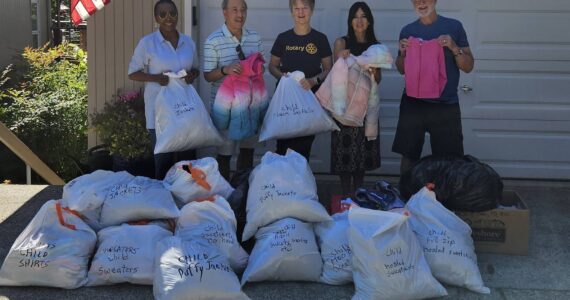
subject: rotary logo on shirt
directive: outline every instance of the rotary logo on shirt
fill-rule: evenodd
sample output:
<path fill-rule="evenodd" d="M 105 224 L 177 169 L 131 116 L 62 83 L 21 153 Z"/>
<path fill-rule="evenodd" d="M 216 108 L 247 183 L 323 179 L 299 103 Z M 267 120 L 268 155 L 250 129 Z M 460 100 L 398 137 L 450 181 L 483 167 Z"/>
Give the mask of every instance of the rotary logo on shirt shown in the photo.
<path fill-rule="evenodd" d="M 318 50 L 317 46 L 315 45 L 316 44 L 310 43 L 306 45 L 306 49 L 307 53 L 308 53 L 312 55 L 316 54 Z"/>
<path fill-rule="evenodd" d="M 307 53 L 312 55 L 316 54 L 318 50 L 317 46 L 313 43 L 309 43 L 305 46 L 291 46 L 287 45 L 285 48 L 286 51 L 298 51 L 302 52 L 306 51 Z"/>

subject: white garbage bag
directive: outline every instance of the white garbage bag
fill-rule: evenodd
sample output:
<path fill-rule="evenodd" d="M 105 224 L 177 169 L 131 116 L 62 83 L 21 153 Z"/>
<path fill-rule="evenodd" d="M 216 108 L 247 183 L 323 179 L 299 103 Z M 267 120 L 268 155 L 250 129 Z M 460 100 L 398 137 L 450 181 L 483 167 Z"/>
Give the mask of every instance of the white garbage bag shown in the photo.
<path fill-rule="evenodd" d="M 145 285 L 152 285 L 154 278 L 154 262 L 156 255 L 156 247 L 158 242 L 164 238 L 172 236 L 173 233 L 156 225 L 132 225 L 124 224 L 120 226 L 114 226 L 103 229 L 98 232 L 98 248 L 93 259 L 88 275 L 88 286 L 107 285 L 126 282 Z"/>
<path fill-rule="evenodd" d="M 420 245 L 415 235 L 412 231 L 407 221 L 408 217 L 404 214 L 372 210 L 358 207 L 354 207 L 349 210 L 349 241 L 353 254 L 353 276 L 356 292 L 352 299 L 356 300 L 365 299 L 419 299 L 443 296 L 447 295 L 446 290 L 432 275 Z"/>
<path fill-rule="evenodd" d="M 155 154 L 181 151 L 211 146 L 217 146 L 222 144 L 223 140 L 221 136 L 215 127 L 201 99 L 193 86 L 188 84 L 184 81 L 183 77 L 187 75 L 185 69 L 177 73 L 165 73 L 169 78 L 169 84 L 161 88 L 157 96 L 155 104 L 155 127 L 157 140 L 154 151 Z"/>
<path fill-rule="evenodd" d="M 180 161 L 170 168 L 163 181 L 164 186 L 173 194 L 176 199 L 185 203 L 198 200 L 203 200 L 215 195 L 220 195 L 226 199 L 231 195 L 234 190 L 219 172 L 217 161 L 211 157 L 206 157 L 197 160 L 187 161 Z"/>
<path fill-rule="evenodd" d="M 312 223 L 305 223 L 293 218 L 285 218 L 260 229 L 256 235 L 256 243 L 251 254 L 248 265 L 242 277 L 241 282 L 243 286 L 247 282 L 270 281 L 318 281 L 320 276 L 323 264 L 316 242 Z"/>
<path fill-rule="evenodd" d="M 219 249 L 229 260 L 232 269 L 236 272 L 242 272 L 245 268 L 247 264 L 249 255 L 241 246 L 237 239 L 236 232 L 236 228 L 237 224 L 235 216 L 228 202 L 222 196 L 215 196 L 213 201 L 192 202 L 184 206 L 181 211 L 181 214 L 177 222 L 176 231 L 175 235 L 185 241 L 189 241 L 195 239 L 200 239 Z"/>
<path fill-rule="evenodd" d="M 113 185 L 107 194 L 101 210 L 100 223 L 103 227 L 119 225 L 126 222 L 142 220 L 149 220 L 177 218 L 181 213 L 175 203 L 171 193 L 166 189 L 161 181 L 139 176 L 126 183 L 120 183 Z"/>
<path fill-rule="evenodd" d="M 0 270 L 0 286 L 43 286 L 73 289 L 83 286 L 87 281 L 88 262 L 94 250 L 97 239 L 95 232 L 77 216 L 62 207 L 59 201 L 50 200 L 43 205 L 28 225 L 15 241 L 8 253 Z"/>
<path fill-rule="evenodd" d="M 169 237 L 160 241 L 157 247 L 157 258 L 155 262 L 155 273 L 153 289 L 155 299 L 160 300 L 172 299 L 189 300 L 198 300 L 214 299 L 219 300 L 250 299 L 242 292 L 238 278 L 231 268 L 227 259 L 218 249 L 201 240 L 183 241 L 177 237 Z"/>
<path fill-rule="evenodd" d="M 74 179 L 65 185 L 63 189 L 62 206 L 78 212 L 91 227 L 96 231 L 102 228 L 99 222 L 100 220 L 101 209 L 107 195 L 113 186 L 126 183 L 132 180 L 134 176 L 125 171 L 119 172 L 106 171 L 102 170 L 97 170 L 92 173 L 81 176 Z"/>
<path fill-rule="evenodd" d="M 315 231 L 319 245 L 320 250 L 323 263 L 323 268 L 320 281 L 327 284 L 336 285 L 341 285 L 349 283 L 353 281 L 352 260 L 352 253 L 348 239 L 348 230 L 349 226 L 348 217 L 348 210 L 332 215 L 333 221 L 323 222 L 315 224 Z"/>
<path fill-rule="evenodd" d="M 332 220 L 325 208 L 318 201 L 316 183 L 315 179 L 305 158 L 297 152 L 289 149 L 284 156 L 270 152 L 268 152 L 262 157 L 261 162 L 252 172 L 249 178 L 249 187 L 246 206 L 247 220 L 243 234 L 243 241 L 247 240 L 253 236 L 259 228 L 276 221 L 288 217 L 296 218 L 306 222 L 320 222 Z"/>
<path fill-rule="evenodd" d="M 305 77 L 304 73 L 299 71 L 295 71 L 281 78 L 269 105 L 260 133 L 259 142 L 274 139 L 283 139 L 311 135 L 336 130 L 340 130 L 334 121 L 324 110 L 311 90 L 306 90 L 300 85 L 299 81 Z"/>
<path fill-rule="evenodd" d="M 465 222 L 442 205 L 436 198 L 436 194 L 425 187 L 410 198 L 405 207 L 412 213 L 409 221 L 412 229 L 415 233 L 423 250 L 424 254 L 434 276 L 443 283 L 464 287 L 472 291 L 485 294 L 490 294 L 489 288 L 485 287 L 479 270 L 470 228 Z"/>

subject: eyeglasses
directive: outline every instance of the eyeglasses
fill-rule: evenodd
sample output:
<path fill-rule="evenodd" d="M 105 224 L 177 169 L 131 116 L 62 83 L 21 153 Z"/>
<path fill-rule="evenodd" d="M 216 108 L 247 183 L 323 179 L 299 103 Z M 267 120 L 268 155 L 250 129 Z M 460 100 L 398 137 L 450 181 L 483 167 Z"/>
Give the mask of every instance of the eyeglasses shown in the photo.
<path fill-rule="evenodd" d="M 239 60 L 245 60 L 246 58 L 244 53 L 240 44 L 239 43 L 236 47 L 236 51 L 238 55 Z"/>
<path fill-rule="evenodd" d="M 175 19 L 178 17 L 178 13 L 176 10 L 172 10 L 170 11 L 162 11 L 158 13 L 158 16 L 159 20 L 163 21 L 167 19 L 168 16 L 171 19 Z"/>

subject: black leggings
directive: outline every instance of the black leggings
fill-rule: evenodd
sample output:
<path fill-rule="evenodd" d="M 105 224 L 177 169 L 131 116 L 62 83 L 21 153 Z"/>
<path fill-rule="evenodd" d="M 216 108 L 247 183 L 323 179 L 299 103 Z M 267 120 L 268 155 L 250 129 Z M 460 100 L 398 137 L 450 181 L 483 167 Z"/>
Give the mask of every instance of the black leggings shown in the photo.
<path fill-rule="evenodd" d="M 163 180 L 166 174 L 171 167 L 176 163 L 183 160 L 196 160 L 196 150 L 185 150 L 187 151 L 154 154 L 155 174 L 155 179 Z M 152 149 L 154 149 L 156 142 L 156 131 L 153 129 L 148 129 L 151 139 Z"/>
<path fill-rule="evenodd" d="M 277 142 L 276 153 L 281 155 L 285 155 L 288 148 L 293 150 L 304 156 L 307 160 L 309 162 L 312 144 L 315 138 L 315 135 L 308 136 L 298 137 L 286 139 L 278 139 Z"/>

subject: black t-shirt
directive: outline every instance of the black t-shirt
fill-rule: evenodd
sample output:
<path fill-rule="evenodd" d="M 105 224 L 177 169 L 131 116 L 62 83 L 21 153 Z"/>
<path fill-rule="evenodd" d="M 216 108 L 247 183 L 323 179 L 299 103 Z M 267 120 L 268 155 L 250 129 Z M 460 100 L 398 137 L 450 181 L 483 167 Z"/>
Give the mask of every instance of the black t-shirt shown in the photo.
<path fill-rule="evenodd" d="M 294 33 L 293 29 L 289 30 L 279 34 L 272 47 L 271 54 L 280 58 L 281 65 L 279 69 L 283 72 L 303 71 L 306 78 L 314 77 L 321 72 L 321 59 L 333 55 L 326 35 L 314 29 L 305 35 L 298 35 Z"/>

